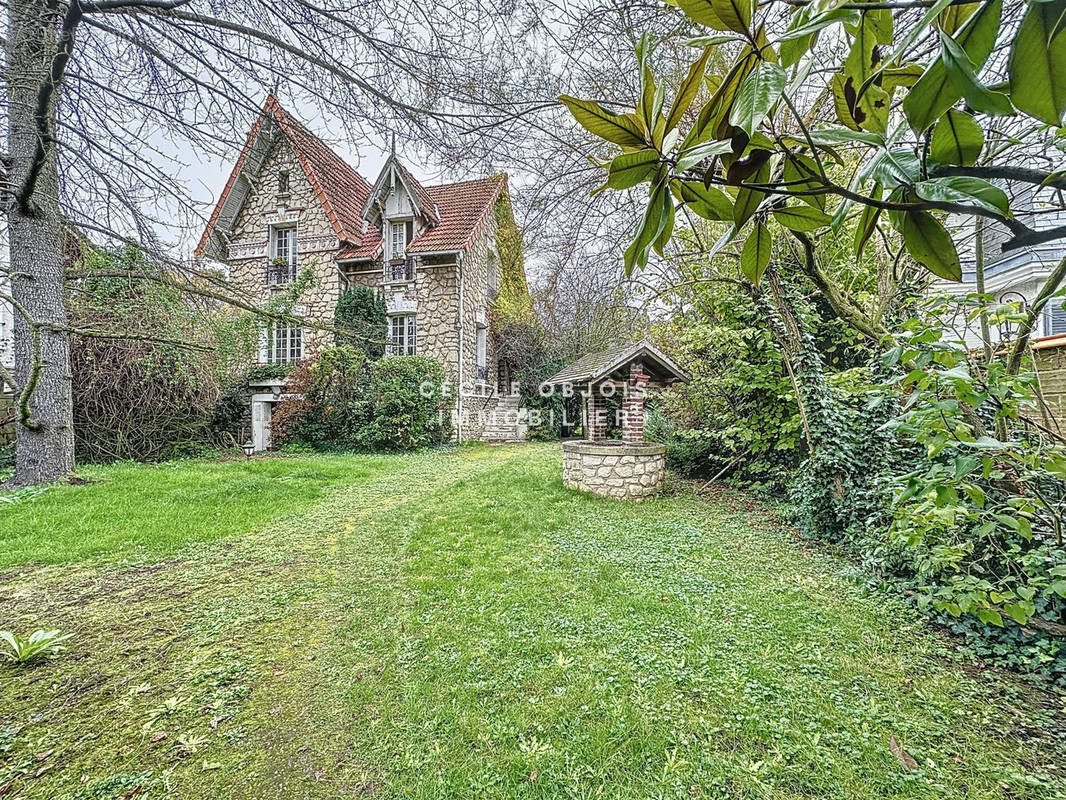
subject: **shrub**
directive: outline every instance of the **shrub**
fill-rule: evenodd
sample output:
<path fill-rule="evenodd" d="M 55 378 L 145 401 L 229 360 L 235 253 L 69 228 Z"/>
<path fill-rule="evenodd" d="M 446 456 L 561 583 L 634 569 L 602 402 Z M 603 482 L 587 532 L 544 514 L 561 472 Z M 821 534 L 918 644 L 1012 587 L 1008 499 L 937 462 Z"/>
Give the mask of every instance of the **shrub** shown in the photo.
<path fill-rule="evenodd" d="M 71 325 L 86 330 L 121 333 L 125 338 L 74 335 L 71 342 L 75 442 L 79 461 L 108 461 L 117 459 L 156 460 L 171 458 L 177 445 L 205 445 L 212 441 L 210 420 L 220 393 L 220 365 L 224 359 L 218 348 L 213 310 L 200 306 L 170 286 L 151 279 L 95 278 L 80 280 L 70 302 Z M 85 255 L 91 267 L 101 269 L 119 267 L 130 270 L 151 269 L 135 251 L 90 251 Z"/>
<path fill-rule="evenodd" d="M 401 450 L 418 448 L 443 441 L 448 434 L 450 421 L 443 412 L 446 403 L 443 394 L 444 371 L 439 362 L 429 358 L 414 356 L 395 357 L 369 362 L 362 351 L 345 345 L 322 351 L 317 362 L 299 367 L 291 376 L 290 387 L 295 396 L 278 404 L 272 417 L 272 433 L 276 442 L 283 445 L 308 444 L 316 447 L 362 450 Z"/>
<path fill-rule="evenodd" d="M 339 297 L 334 316 L 334 324 L 337 329 L 335 340 L 336 346 L 349 346 L 364 352 L 368 360 L 379 360 L 384 354 L 385 341 L 387 336 L 387 318 L 385 300 L 372 290 L 360 287 L 347 290 Z"/>

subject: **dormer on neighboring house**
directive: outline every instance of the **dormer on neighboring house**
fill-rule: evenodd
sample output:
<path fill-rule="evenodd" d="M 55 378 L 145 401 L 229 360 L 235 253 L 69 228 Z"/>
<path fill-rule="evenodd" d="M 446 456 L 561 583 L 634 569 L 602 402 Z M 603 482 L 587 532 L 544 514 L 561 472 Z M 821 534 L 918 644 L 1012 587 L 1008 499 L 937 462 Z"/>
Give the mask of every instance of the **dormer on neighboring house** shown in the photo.
<path fill-rule="evenodd" d="M 991 295 L 998 303 L 1018 303 L 1025 307 L 1032 303 L 1053 269 L 1066 254 L 1066 240 L 1057 240 L 1034 246 L 1002 251 L 1003 244 L 1011 238 L 1009 230 L 1002 224 L 979 218 L 964 220 L 970 233 L 958 237 L 961 241 L 960 253 L 963 269 L 962 283 L 935 281 L 932 287 L 936 293 L 963 295 L 977 291 L 976 272 L 976 239 L 980 236 L 986 294 Z M 1047 190 L 1037 190 L 1029 183 L 999 182 L 1011 199 L 1011 205 L 1016 217 L 1037 230 L 1045 230 L 1066 224 L 1066 213 L 1057 209 L 1057 204 L 1047 202 Z M 1037 340 L 1066 333 L 1066 312 L 1062 297 L 1047 304 L 1038 318 L 1033 338 Z M 962 333 L 969 348 L 982 344 L 978 321 L 965 319 L 969 309 L 960 308 L 951 328 Z M 994 342 L 1012 335 L 1012 329 L 989 331 Z"/>
<path fill-rule="evenodd" d="M 497 360 L 498 344 L 488 330 L 490 315 L 500 287 L 502 269 L 497 239 L 499 221 L 513 222 L 505 174 L 442 185 L 422 185 L 393 151 L 372 185 L 270 97 L 248 137 L 197 247 L 197 257 L 222 262 L 234 288 L 247 300 L 262 305 L 300 279 L 310 278 L 292 311 L 309 325 L 275 324 L 263 330 L 258 357 L 261 363 L 286 363 L 311 359 L 334 338 L 314 322 L 330 326 L 340 293 L 350 287 L 365 286 L 383 294 L 388 315 L 387 357 L 422 355 L 438 360 L 455 387 L 460 408 L 464 397 L 476 394 L 483 409 L 495 394 L 509 391 L 509 374 Z M 258 418 L 269 420 L 269 408 L 260 408 Z M 269 405 L 271 394 L 255 402 Z"/>

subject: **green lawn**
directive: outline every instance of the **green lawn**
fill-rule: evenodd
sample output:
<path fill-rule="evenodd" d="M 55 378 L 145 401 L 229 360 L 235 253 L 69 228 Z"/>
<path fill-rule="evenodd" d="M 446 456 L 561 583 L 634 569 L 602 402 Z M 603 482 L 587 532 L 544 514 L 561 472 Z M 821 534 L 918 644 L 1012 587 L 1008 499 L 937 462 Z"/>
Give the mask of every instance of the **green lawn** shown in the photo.
<path fill-rule="evenodd" d="M 56 488 L 0 509 L 0 541 L 9 546 L 0 575 L 0 628 L 58 627 L 75 633 L 70 650 L 54 661 L 28 668 L 0 667 L 0 798 L 16 798 L 679 798 L 1066 797 L 1066 705 L 1062 696 L 962 662 L 947 641 L 892 598 L 866 592 L 848 564 L 804 547 L 765 509 L 734 494 L 704 500 L 679 489 L 639 505 L 586 497 L 561 486 L 558 446 L 531 445 L 385 457 L 311 457 L 93 470 L 94 485 Z"/>

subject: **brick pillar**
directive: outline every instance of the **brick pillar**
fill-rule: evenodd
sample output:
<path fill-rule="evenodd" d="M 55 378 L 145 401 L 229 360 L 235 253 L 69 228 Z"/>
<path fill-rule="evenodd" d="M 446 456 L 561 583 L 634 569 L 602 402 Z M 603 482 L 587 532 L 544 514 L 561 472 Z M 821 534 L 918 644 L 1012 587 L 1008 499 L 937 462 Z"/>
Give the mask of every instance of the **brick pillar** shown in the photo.
<path fill-rule="evenodd" d="M 630 374 L 627 382 L 625 395 L 622 401 L 622 413 L 623 441 L 630 444 L 642 442 L 644 430 L 644 404 L 648 378 L 644 371 L 641 362 L 634 362 L 630 367 Z"/>
<path fill-rule="evenodd" d="M 591 441 L 607 439 L 607 411 L 605 398 L 600 394 L 599 387 L 592 387 L 590 395 L 586 400 L 586 438 Z"/>

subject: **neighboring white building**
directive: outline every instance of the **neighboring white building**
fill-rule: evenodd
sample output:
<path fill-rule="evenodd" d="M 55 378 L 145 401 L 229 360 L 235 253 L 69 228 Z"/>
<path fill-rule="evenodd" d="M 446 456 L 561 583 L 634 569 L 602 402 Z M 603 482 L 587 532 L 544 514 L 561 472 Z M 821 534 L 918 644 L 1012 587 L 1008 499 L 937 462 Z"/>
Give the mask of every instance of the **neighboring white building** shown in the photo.
<path fill-rule="evenodd" d="M 1001 303 L 1017 302 L 1030 306 L 1053 269 L 1066 254 L 1066 238 L 1037 246 L 1002 252 L 1002 243 L 1011 237 L 1005 226 L 985 220 L 981 227 L 984 258 L 985 291 Z M 1066 225 L 1066 212 L 1043 207 L 1039 200 L 1035 200 L 1030 186 L 1014 192 L 1012 204 L 1016 209 L 1016 216 L 1038 231 Z M 938 281 L 931 287 L 938 293 L 961 295 L 976 292 L 976 269 L 972 242 L 976 237 L 971 233 L 969 248 L 962 248 L 963 280 L 962 284 Z M 1032 339 L 1066 334 L 1066 298 L 1058 298 L 1047 305 L 1038 320 Z M 965 314 L 961 313 L 955 319 L 952 328 L 964 336 L 967 346 L 976 347 L 982 343 L 978 321 L 966 322 Z M 992 328 L 990 332 L 993 343 L 1009 337 L 1010 331 Z"/>

